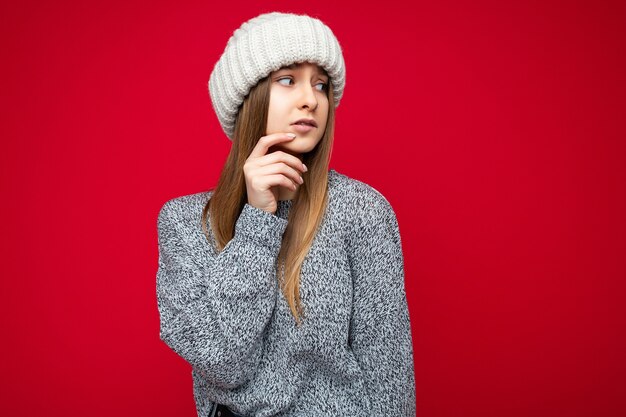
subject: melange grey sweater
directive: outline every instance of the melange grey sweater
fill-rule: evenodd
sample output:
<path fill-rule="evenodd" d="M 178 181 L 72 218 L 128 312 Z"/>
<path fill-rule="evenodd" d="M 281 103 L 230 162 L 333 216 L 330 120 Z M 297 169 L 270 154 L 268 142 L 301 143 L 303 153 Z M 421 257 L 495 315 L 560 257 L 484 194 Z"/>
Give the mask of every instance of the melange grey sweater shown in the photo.
<path fill-rule="evenodd" d="M 404 264 L 399 229 L 395 213 L 386 198 L 373 187 L 330 169 L 328 206 L 321 225 L 302 267 L 300 293 L 305 313 L 302 326 L 298 328 L 277 281 L 275 265 L 292 200 L 279 201 L 275 215 L 246 203 L 236 223 L 234 236 L 218 254 L 201 229 L 201 212 L 212 191 L 174 198 L 165 203 L 158 215 L 159 262 L 157 276 L 157 298 L 160 317 L 160 338 L 191 365 L 194 397 L 199 417 L 207 417 L 214 403 L 224 404 L 236 413 L 248 416 L 415 416 L 416 408 L 412 337 L 404 281 Z"/>

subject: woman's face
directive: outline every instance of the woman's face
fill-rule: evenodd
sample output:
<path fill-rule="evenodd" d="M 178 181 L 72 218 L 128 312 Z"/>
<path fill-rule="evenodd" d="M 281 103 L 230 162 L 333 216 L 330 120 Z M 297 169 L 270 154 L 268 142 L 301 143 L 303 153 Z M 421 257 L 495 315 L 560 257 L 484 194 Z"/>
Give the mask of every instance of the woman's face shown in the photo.
<path fill-rule="evenodd" d="M 291 141 L 281 143 L 279 147 L 284 150 L 296 154 L 306 153 L 314 149 L 321 139 L 324 133 L 328 116 L 329 106 L 327 91 L 329 78 L 321 67 L 315 64 L 304 62 L 285 67 L 271 73 L 270 99 L 266 135 L 277 133 L 296 133 L 296 138 Z M 301 126 L 296 124 L 300 119 L 309 119 L 316 123 L 314 127 Z"/>

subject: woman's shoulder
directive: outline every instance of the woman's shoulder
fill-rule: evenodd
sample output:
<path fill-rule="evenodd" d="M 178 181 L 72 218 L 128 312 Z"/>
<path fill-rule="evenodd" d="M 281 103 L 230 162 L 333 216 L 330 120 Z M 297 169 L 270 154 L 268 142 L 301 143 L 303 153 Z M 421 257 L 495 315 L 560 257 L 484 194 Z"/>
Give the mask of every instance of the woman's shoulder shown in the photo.
<path fill-rule="evenodd" d="M 166 201 L 159 210 L 158 219 L 159 226 L 165 222 L 171 222 L 180 224 L 198 220 L 202 212 L 212 193 L 212 190 L 179 196 L 172 198 Z"/>
<path fill-rule="evenodd" d="M 366 182 L 352 178 L 347 175 L 335 172 L 333 176 L 331 198 L 331 204 L 335 209 L 335 213 L 342 213 L 337 216 L 348 232 L 347 236 L 350 247 L 354 249 L 366 241 L 379 245 L 382 239 L 396 239 L 399 233 L 399 227 L 396 214 L 388 199 L 377 189 Z"/>
<path fill-rule="evenodd" d="M 338 205 L 349 211 L 352 215 L 365 214 L 369 213 L 374 214 L 385 212 L 389 212 L 393 213 L 393 209 L 387 198 L 379 190 L 367 183 L 339 172 L 333 169 L 329 178 L 329 191 L 331 199 Z"/>

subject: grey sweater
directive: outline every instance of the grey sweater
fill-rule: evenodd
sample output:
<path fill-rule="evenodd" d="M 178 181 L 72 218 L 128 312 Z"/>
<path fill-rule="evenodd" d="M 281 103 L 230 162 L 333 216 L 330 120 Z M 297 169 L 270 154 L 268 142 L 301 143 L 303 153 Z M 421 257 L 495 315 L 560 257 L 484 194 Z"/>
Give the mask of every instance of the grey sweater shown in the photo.
<path fill-rule="evenodd" d="M 302 326 L 298 328 L 278 284 L 274 267 L 292 200 L 279 201 L 277 213 L 273 214 L 246 204 L 236 222 L 235 235 L 218 254 L 201 230 L 201 212 L 212 191 L 174 198 L 164 204 L 158 215 L 159 262 L 157 276 L 157 299 L 160 318 L 160 338 L 191 365 L 194 397 L 199 417 L 208 416 L 215 402 L 226 405 L 235 412 L 247 416 L 415 416 L 416 408 L 412 337 L 404 281 L 404 264 L 399 229 L 395 213 L 386 198 L 371 186 L 330 169 L 328 207 L 317 235 L 302 267 L 300 293 L 305 313 Z"/>

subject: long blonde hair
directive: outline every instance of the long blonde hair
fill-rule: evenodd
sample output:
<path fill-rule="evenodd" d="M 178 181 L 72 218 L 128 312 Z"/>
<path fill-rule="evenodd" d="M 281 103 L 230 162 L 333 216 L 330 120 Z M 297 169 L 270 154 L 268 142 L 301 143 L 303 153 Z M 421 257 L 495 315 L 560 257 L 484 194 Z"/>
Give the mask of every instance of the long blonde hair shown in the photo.
<path fill-rule="evenodd" d="M 289 212 L 288 224 L 284 233 L 275 266 L 281 289 L 298 326 L 301 324 L 300 316 L 305 316 L 299 293 L 301 268 L 320 225 L 326 208 L 328 196 L 328 171 L 334 136 L 334 123 L 335 107 L 333 96 L 332 80 L 329 79 L 327 91 L 329 106 L 327 122 L 323 137 L 314 149 L 303 155 L 303 160 L 309 171 L 302 173 L 304 181 L 300 186 Z M 271 83 L 271 77 L 267 76 L 259 81 L 244 100 L 236 119 L 232 146 L 216 186 L 202 213 L 202 229 L 210 242 L 208 223 L 211 228 L 219 252 L 234 236 L 236 222 L 247 201 L 247 192 L 243 170 L 243 166 L 259 139 L 266 135 Z M 209 216 L 209 212 L 220 214 Z"/>

